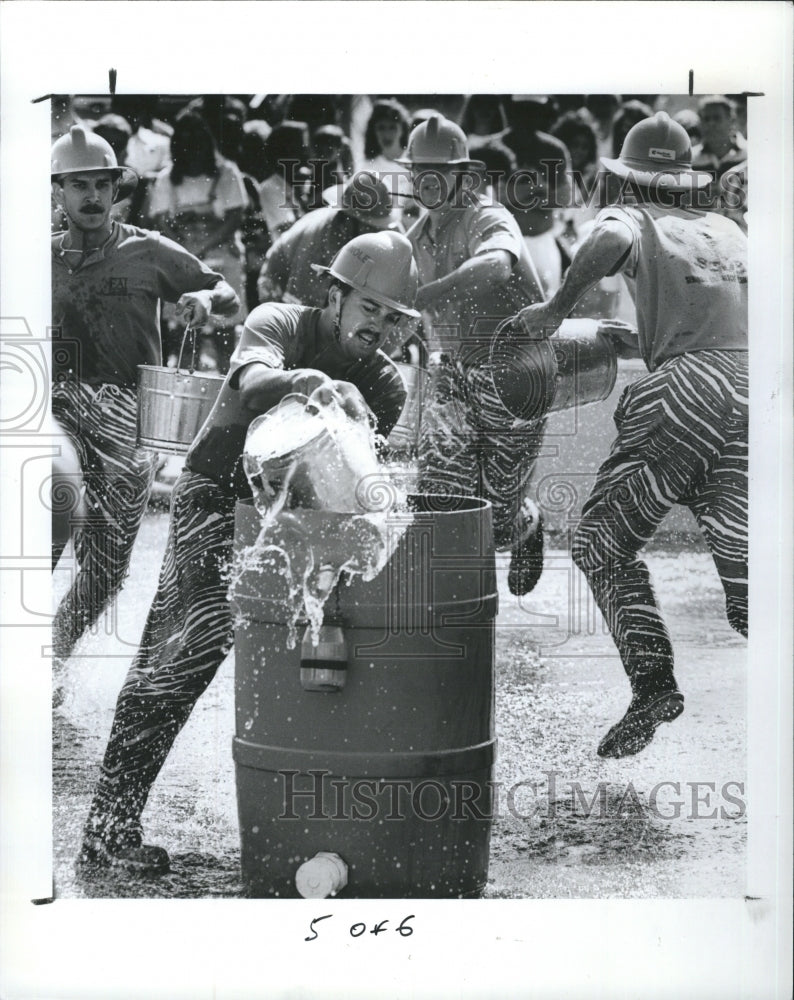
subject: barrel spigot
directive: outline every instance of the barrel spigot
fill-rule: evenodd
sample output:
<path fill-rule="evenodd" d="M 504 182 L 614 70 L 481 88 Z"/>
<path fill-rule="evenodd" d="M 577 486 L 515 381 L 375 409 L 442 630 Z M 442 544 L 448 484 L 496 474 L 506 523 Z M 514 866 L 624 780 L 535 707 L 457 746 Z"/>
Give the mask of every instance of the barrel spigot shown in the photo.
<path fill-rule="evenodd" d="M 306 627 L 301 645 L 300 680 L 302 688 L 307 691 L 333 693 L 343 689 L 347 678 L 348 650 L 341 617 L 334 616 L 324 620 L 315 644 L 311 625 Z"/>
<path fill-rule="evenodd" d="M 330 896 L 334 896 L 348 884 L 348 866 L 337 853 L 329 852 L 318 852 L 315 856 L 302 864 L 298 869 L 295 876 L 295 883 L 298 891 L 303 898 L 326 898 Z"/>

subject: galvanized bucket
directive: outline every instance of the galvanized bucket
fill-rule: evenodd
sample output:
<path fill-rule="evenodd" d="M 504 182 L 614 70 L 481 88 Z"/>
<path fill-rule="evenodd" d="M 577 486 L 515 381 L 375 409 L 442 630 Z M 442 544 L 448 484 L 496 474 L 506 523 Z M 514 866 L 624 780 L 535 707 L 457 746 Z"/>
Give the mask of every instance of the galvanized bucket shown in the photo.
<path fill-rule="evenodd" d="M 352 513 L 360 513 L 374 509 L 370 494 L 383 479 L 374 451 L 369 447 L 368 428 L 361 432 L 354 440 L 346 441 L 333 437 L 321 412 L 307 407 L 308 397 L 290 393 L 268 412 L 254 419 L 249 426 L 243 457 L 244 468 L 260 509 L 266 509 L 274 503 L 286 485 L 288 489 L 288 507 Z M 350 421 L 347 430 L 354 431 L 354 424 Z"/>
<path fill-rule="evenodd" d="M 395 362 L 405 385 L 407 396 L 400 418 L 388 436 L 388 443 L 392 452 L 414 454 L 418 449 L 420 425 L 428 389 L 429 375 L 425 368 L 402 362 Z"/>
<path fill-rule="evenodd" d="M 617 377 L 617 353 L 613 342 L 598 330 L 598 320 L 588 319 L 569 319 L 563 323 L 550 342 L 554 349 L 557 368 L 555 395 L 550 410 L 557 411 L 604 400 L 612 393 Z"/>
<path fill-rule="evenodd" d="M 177 368 L 145 365 L 138 366 L 138 444 L 154 451 L 185 455 L 196 435 L 208 416 L 217 398 L 225 378 L 219 375 L 194 373 L 196 350 L 196 331 L 188 325 L 182 340 Z M 191 360 L 188 371 L 182 369 L 182 358 L 189 333 L 193 334 Z"/>
<path fill-rule="evenodd" d="M 614 387 L 617 375 L 617 354 L 611 340 L 599 332 L 597 320 L 591 319 L 565 320 L 551 338 L 543 340 L 530 338 L 518 327 L 505 324 L 497 330 L 491 346 L 490 372 L 495 391 L 509 417 L 527 420 L 539 419 L 549 411 L 556 411 L 600 401 L 608 397 Z"/>

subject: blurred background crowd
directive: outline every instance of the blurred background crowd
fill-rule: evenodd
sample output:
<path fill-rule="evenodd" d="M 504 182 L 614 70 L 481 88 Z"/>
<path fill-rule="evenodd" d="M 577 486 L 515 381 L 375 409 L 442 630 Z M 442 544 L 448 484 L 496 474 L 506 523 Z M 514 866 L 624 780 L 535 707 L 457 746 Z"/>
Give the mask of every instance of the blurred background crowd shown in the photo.
<path fill-rule="evenodd" d="M 711 172 L 714 179 L 704 207 L 728 215 L 746 230 L 747 136 L 745 95 L 678 96 L 660 95 L 179 95 L 62 96 L 52 100 L 52 141 L 67 133 L 71 125 L 82 122 L 111 143 L 119 162 L 132 168 L 141 180 L 113 206 L 117 220 L 161 231 L 222 273 L 240 295 L 241 310 L 201 340 L 200 368 L 224 371 L 246 312 L 265 299 L 323 305 L 311 297 L 323 294 L 307 265 L 305 281 L 298 276 L 302 248 L 315 263 L 361 232 L 385 228 L 408 229 L 417 216 L 409 169 L 401 162 L 411 129 L 437 111 L 461 125 L 468 138 L 470 157 L 482 162 L 482 191 L 506 205 L 516 218 L 547 294 L 554 293 L 600 205 L 589 193 L 597 188 L 601 156 L 617 157 L 629 128 L 662 109 L 687 129 L 693 143 L 693 167 Z M 576 315 L 633 319 L 633 308 L 620 278 L 607 278 L 578 305 Z M 362 170 L 386 182 L 366 211 L 345 189 Z M 172 312 L 163 313 L 164 351 L 169 365 L 176 365 L 182 332 Z M 53 208 L 53 231 L 64 227 Z M 327 229 L 332 224 L 340 230 L 328 243 Z"/>

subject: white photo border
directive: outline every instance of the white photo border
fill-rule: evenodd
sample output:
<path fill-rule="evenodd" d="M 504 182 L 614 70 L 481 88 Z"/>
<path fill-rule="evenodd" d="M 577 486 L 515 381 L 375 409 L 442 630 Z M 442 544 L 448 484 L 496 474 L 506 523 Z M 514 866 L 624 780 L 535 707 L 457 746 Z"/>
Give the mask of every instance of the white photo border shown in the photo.
<path fill-rule="evenodd" d="M 18 510 L 14 443 L 4 436 L 2 474 L 0 741 L 3 997 L 191 998 L 346 996 L 572 997 L 785 996 L 789 987 L 791 922 L 791 431 L 792 7 L 782 3 L 277 2 L 273 3 L 18 2 L 0 5 L 2 101 L 0 266 L 4 339 L 15 339 L 26 323 L 34 342 L 49 323 L 48 202 L 49 102 L 31 103 L 47 93 L 104 93 L 114 67 L 119 93 L 370 92 L 686 93 L 691 69 L 696 93 L 762 92 L 749 100 L 751 376 L 751 528 L 748 767 L 749 829 L 747 898 L 743 900 L 546 900 L 450 902 L 325 901 L 310 911 L 305 901 L 201 900 L 64 900 L 48 906 L 30 903 L 51 895 L 50 782 L 50 677 L 40 658 L 49 624 L 14 629 L 14 608 L 24 585 L 49 587 L 49 566 L 25 558 L 26 536 L 49 537 L 44 512 Z M 406 939 L 391 935 L 359 941 L 334 933 L 311 952 L 304 942 L 309 917 L 332 911 L 343 924 L 398 916 L 416 912 L 418 932 Z M 3 371 L 3 404 L 12 414 L 21 383 Z"/>

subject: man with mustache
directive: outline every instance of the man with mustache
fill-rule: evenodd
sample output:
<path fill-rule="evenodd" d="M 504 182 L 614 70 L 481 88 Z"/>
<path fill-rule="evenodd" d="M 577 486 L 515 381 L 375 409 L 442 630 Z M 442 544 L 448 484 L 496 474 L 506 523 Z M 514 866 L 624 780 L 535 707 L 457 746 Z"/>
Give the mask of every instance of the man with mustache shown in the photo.
<path fill-rule="evenodd" d="M 54 143 L 51 153 L 52 195 L 65 216 L 67 229 L 52 236 L 53 418 L 66 437 L 62 456 L 54 461 L 56 481 L 70 480 L 75 508 L 84 511 L 79 524 L 70 519 L 79 571 L 57 610 L 52 628 L 56 665 L 69 657 L 82 634 L 93 625 L 122 585 L 153 480 L 157 455 L 137 447 L 137 365 L 162 365 L 159 317 L 161 301 L 176 302 L 179 310 L 193 322 L 203 323 L 211 312 L 232 314 L 238 306 L 237 296 L 220 275 L 173 242 L 158 234 L 112 220 L 111 206 L 135 185 L 137 177 L 129 168 L 120 167 L 109 143 L 80 124 Z M 64 515 L 60 512 L 58 529 L 53 532 L 53 570 L 71 533 L 63 530 Z"/>
<path fill-rule="evenodd" d="M 252 495 L 242 463 L 248 424 L 289 394 L 300 393 L 318 402 L 337 401 L 352 418 L 367 419 L 371 410 L 381 436 L 386 437 L 400 416 L 406 395 L 396 366 L 382 350 L 405 316 L 419 317 L 413 307 L 419 279 L 408 240 L 400 234 L 386 231 L 358 236 L 345 245 L 329 266 L 314 266 L 331 278 L 324 309 L 295 304 L 265 303 L 250 312 L 217 402 L 193 443 L 172 494 L 170 531 L 158 586 L 139 649 L 119 696 L 110 738 L 86 826 L 79 863 L 82 870 L 111 867 L 130 872 L 157 874 L 169 870 L 169 857 L 163 848 L 143 843 L 141 815 L 152 786 L 182 726 L 233 645 L 233 626 L 225 573 L 232 556 L 236 500 Z"/>

